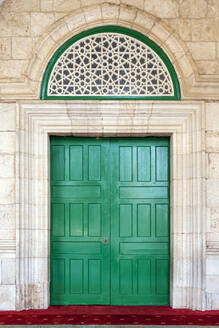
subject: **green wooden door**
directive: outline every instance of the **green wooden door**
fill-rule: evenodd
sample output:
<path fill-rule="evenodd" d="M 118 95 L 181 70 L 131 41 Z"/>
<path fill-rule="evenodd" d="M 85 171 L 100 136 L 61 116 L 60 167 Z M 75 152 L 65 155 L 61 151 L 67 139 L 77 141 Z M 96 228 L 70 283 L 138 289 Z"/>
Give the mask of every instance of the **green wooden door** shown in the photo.
<path fill-rule="evenodd" d="M 51 304 L 103 304 L 126 305 L 169 305 L 169 138 L 97 138 L 51 137 Z"/>
<path fill-rule="evenodd" d="M 110 300 L 110 246 L 103 244 L 104 237 L 109 238 L 110 229 L 109 196 L 108 186 L 109 184 L 109 172 L 107 162 L 109 150 L 109 144 L 96 139 L 64 138 L 52 137 L 51 142 L 51 251 L 51 304 L 109 304 Z"/>

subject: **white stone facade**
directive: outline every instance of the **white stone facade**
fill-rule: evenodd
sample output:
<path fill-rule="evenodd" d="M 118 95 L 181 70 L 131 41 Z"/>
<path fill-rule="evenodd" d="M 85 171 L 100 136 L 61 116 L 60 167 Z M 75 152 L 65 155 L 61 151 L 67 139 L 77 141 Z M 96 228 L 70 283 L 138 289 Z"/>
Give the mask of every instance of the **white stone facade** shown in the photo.
<path fill-rule="evenodd" d="M 203 310 L 219 308 L 219 50 L 218 27 L 219 7 L 217 1 L 198 0 L 186 0 L 182 2 L 175 0 L 123 0 L 119 1 L 83 0 L 66 1 L 58 0 L 5 0 L 0 8 L 0 149 L 0 310 L 36 308 L 46 308 L 49 304 L 49 166 L 48 135 L 53 134 L 57 135 L 116 136 L 170 136 L 171 140 L 171 305 L 176 308 L 180 307 Z M 40 101 L 40 90 L 43 73 L 53 53 L 69 38 L 86 29 L 109 24 L 122 26 L 134 29 L 146 35 L 159 45 L 166 53 L 174 66 L 180 82 L 182 97 L 182 101 L 172 102 L 128 101 L 124 102 L 112 101 Z"/>

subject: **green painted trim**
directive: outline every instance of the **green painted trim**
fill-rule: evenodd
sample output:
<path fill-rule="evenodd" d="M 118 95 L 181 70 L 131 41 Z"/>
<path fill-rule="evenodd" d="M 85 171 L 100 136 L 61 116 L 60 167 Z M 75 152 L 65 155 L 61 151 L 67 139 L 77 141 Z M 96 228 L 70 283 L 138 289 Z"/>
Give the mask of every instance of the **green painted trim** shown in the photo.
<path fill-rule="evenodd" d="M 54 54 L 48 64 L 43 77 L 41 89 L 41 93 L 40 98 L 43 100 L 180 100 L 181 98 L 180 87 L 177 75 L 175 70 L 172 64 L 169 59 L 165 53 L 157 44 L 147 37 L 139 32 L 134 30 L 119 26 L 113 26 L 109 25 L 107 26 L 97 27 L 82 32 L 71 38 L 64 43 Z M 148 46 L 159 56 L 166 66 L 172 80 L 174 91 L 174 96 L 123 96 L 125 97 L 117 96 L 65 96 L 47 96 L 47 91 L 50 75 L 55 64 L 59 58 L 64 52 L 68 48 L 74 43 L 79 40 L 87 36 L 106 32 L 110 32 L 123 34 L 134 38 L 142 42 Z"/>

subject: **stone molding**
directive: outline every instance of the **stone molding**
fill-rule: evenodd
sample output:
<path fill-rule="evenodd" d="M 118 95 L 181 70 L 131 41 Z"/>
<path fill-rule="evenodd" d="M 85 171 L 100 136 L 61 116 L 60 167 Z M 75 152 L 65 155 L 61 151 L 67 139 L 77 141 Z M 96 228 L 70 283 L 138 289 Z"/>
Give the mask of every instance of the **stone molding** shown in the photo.
<path fill-rule="evenodd" d="M 209 255 L 219 255 L 219 242 L 217 241 L 207 241 L 206 250 L 206 254 Z"/>
<path fill-rule="evenodd" d="M 16 247 L 16 243 L 15 240 L 7 239 L 3 239 L 5 240 L 0 240 L 0 258 L 14 258 L 15 256 Z"/>
<path fill-rule="evenodd" d="M 47 65 L 53 54 L 63 43 L 71 37 L 87 29 L 94 27 L 113 24 L 122 26 L 137 30 L 150 38 L 164 50 L 170 59 L 177 72 L 181 87 L 182 99 L 206 99 L 211 98 L 218 99 L 218 81 L 209 77 L 205 78 L 198 75 L 196 66 L 185 43 L 181 41 L 177 34 L 158 18 L 144 11 L 132 6 L 104 3 L 98 5 L 85 7 L 74 11 L 74 12 L 60 19 L 44 31 L 43 35 L 41 36 L 34 49 L 32 58 L 29 63 L 22 79 L 17 81 L 4 81 L 0 86 L 0 94 L 2 99 L 39 99 L 42 79 L 44 73 Z"/>
<path fill-rule="evenodd" d="M 16 275 L 16 310 L 32 308 L 47 308 L 49 304 L 49 231 L 50 227 L 49 200 L 49 135 L 96 136 L 170 136 L 171 140 L 171 283 L 171 306 L 175 308 L 187 308 L 199 310 L 206 310 L 205 279 L 205 140 L 204 136 L 205 130 L 204 107 L 203 103 L 173 102 L 148 102 L 144 101 L 132 102 L 103 101 L 69 102 L 40 102 L 17 103 L 17 126 L 18 140 L 17 144 L 16 185 L 17 221 Z"/>

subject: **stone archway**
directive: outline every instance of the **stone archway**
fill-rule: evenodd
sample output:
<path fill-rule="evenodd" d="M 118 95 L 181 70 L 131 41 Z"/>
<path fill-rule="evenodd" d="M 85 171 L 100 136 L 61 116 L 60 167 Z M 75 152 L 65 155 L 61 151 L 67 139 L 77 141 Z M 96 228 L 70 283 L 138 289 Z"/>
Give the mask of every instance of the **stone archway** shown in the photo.
<path fill-rule="evenodd" d="M 33 87 L 38 95 L 40 94 L 41 82 L 47 65 L 54 52 L 70 38 L 79 33 L 85 30 L 106 25 L 117 25 L 135 30 L 147 36 L 164 50 L 171 61 L 177 73 L 182 93 L 182 97 L 186 96 L 187 88 L 195 78 L 195 70 L 192 65 L 186 48 L 168 28 L 155 17 L 134 7 L 122 5 L 108 4 L 102 4 L 97 6 L 91 6 L 76 11 L 70 15 L 60 20 L 55 24 L 50 27 L 37 43 L 34 52 L 35 54 L 28 66 L 26 74 L 31 84 L 33 81 Z"/>
<path fill-rule="evenodd" d="M 17 248 L 16 309 L 45 308 L 49 307 L 49 232 L 50 228 L 49 199 L 49 135 L 102 136 L 171 136 L 171 306 L 175 308 L 187 308 L 205 310 L 205 225 L 205 168 L 204 111 L 202 103 L 175 102 L 121 102 L 116 101 L 104 102 L 93 101 L 79 102 L 38 102 L 20 103 L 17 113 L 19 142 L 17 152 L 17 224 L 17 233 L 18 239 Z"/>

